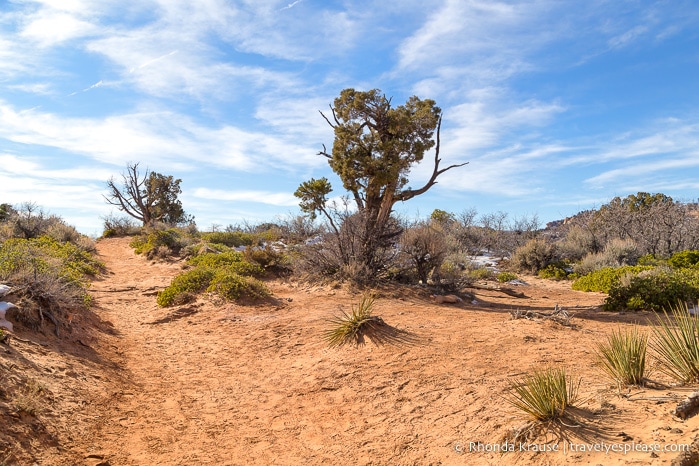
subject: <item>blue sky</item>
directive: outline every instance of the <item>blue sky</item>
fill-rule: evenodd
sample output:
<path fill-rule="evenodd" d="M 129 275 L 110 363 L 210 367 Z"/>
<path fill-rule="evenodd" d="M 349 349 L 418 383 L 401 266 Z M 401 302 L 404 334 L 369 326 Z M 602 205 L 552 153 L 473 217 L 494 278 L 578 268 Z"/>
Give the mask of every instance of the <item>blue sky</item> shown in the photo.
<path fill-rule="evenodd" d="M 447 172 L 427 194 L 395 207 L 402 216 L 427 216 L 435 207 L 457 213 L 473 207 L 483 214 L 502 211 L 513 217 L 536 214 L 542 222 L 558 219 L 638 191 L 661 192 L 685 202 L 699 198 L 699 4 L 693 1 L 557 0 L 505 1 L 477 0 L 232 1 L 218 0 L 4 0 L 0 7 L 0 202 L 19 203 L 32 200 L 87 233 L 101 233 L 101 216 L 117 212 L 103 201 L 106 180 L 119 175 L 130 161 L 182 180 L 182 203 L 203 230 L 232 223 L 270 221 L 299 211 L 293 192 L 303 180 L 327 176 L 335 188 L 333 195 L 342 196 L 341 184 L 317 151 L 332 144 L 332 130 L 319 114 L 344 88 L 381 89 L 399 105 L 412 95 L 434 99 L 443 111 L 442 164 L 469 162 L 465 167 Z M 432 171 L 430 154 L 412 171 L 410 186 L 420 187 Z"/>

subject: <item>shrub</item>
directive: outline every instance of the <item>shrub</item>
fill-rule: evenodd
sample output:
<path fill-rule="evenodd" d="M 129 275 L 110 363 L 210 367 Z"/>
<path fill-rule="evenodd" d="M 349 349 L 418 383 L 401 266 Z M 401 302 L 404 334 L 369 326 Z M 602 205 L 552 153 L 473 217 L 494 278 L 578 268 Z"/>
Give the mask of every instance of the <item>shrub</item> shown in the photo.
<path fill-rule="evenodd" d="M 675 323 L 673 326 L 666 310 L 663 311 L 665 319 L 661 319 L 659 325 L 652 327 L 655 339 L 651 342 L 651 346 L 659 361 L 659 370 L 682 383 L 699 382 L 699 315 L 691 315 L 686 305 L 676 305 L 670 307 L 672 319 Z"/>
<path fill-rule="evenodd" d="M 668 260 L 668 263 L 675 268 L 694 268 L 698 267 L 699 263 L 699 250 L 687 250 L 673 254 Z"/>
<path fill-rule="evenodd" d="M 638 258 L 637 265 L 648 266 L 652 266 L 654 267 L 659 266 L 668 265 L 667 261 L 657 257 L 652 254 L 646 254 Z"/>
<path fill-rule="evenodd" d="M 506 272 L 501 272 L 496 275 L 497 282 L 504 283 L 518 279 L 518 276 L 514 273 L 504 271 Z"/>
<path fill-rule="evenodd" d="M 696 301 L 699 297 L 699 270 L 694 271 L 688 269 L 677 271 L 668 270 L 663 268 L 656 268 L 631 276 L 624 277 L 611 286 L 608 296 L 605 300 L 604 308 L 608 310 L 639 309 L 647 309 L 655 311 L 659 311 L 678 302 Z"/>
<path fill-rule="evenodd" d="M 206 291 L 213 292 L 227 300 L 236 300 L 244 296 L 256 299 L 268 297 L 270 294 L 266 286 L 261 282 L 251 277 L 246 277 L 234 272 L 223 270 L 219 270 L 211 281 Z"/>
<path fill-rule="evenodd" d="M 157 300 L 158 305 L 164 307 L 185 303 L 192 300 L 195 293 L 200 293 L 208 288 L 216 273 L 214 269 L 205 267 L 199 267 L 194 269 L 187 271 L 173 278 L 171 284 L 166 288 L 158 293 Z"/>
<path fill-rule="evenodd" d="M 264 284 L 252 277 L 263 275 L 263 270 L 259 265 L 245 261 L 242 253 L 234 251 L 228 251 L 219 254 L 207 253 L 190 258 L 188 262 L 193 268 L 175 277 L 169 286 L 160 292 L 157 299 L 158 304 L 163 307 L 181 304 L 194 300 L 196 294 L 206 291 L 214 293 L 227 300 L 236 300 L 243 297 L 247 297 L 255 299 L 267 297 L 270 293 Z"/>
<path fill-rule="evenodd" d="M 538 272 L 538 276 L 541 278 L 555 280 L 564 280 L 568 278 L 568 272 L 563 264 L 557 264 L 550 264 L 543 269 Z"/>
<path fill-rule="evenodd" d="M 447 244 L 444 233 L 437 228 L 427 223 L 419 223 L 406 229 L 403 233 L 400 240 L 401 248 L 402 253 L 406 255 L 418 278 L 423 284 L 427 284 L 428 279 L 431 273 L 441 265 L 448 251 Z"/>
<path fill-rule="evenodd" d="M 37 328 L 40 321 L 38 314 L 39 307 L 58 316 L 66 310 L 83 307 L 90 304 L 92 300 L 87 291 L 88 277 L 97 275 L 103 268 L 103 264 L 95 259 L 90 253 L 71 243 L 60 243 L 49 237 L 31 239 L 9 239 L 0 244 L 0 280 L 10 283 L 19 290 L 21 297 L 29 300 L 22 308 L 17 319 L 30 326 Z"/>
<path fill-rule="evenodd" d="M 15 395 L 13 402 L 15 409 L 33 416 L 42 411 L 43 407 L 43 403 L 42 401 L 43 395 L 46 390 L 44 386 L 34 379 L 28 379 L 25 386 Z"/>
<path fill-rule="evenodd" d="M 468 270 L 468 274 L 472 279 L 481 280 L 488 280 L 492 279 L 495 275 L 493 271 L 485 267 L 477 267 Z"/>
<path fill-rule="evenodd" d="M 548 265 L 558 261 L 559 260 L 558 251 L 556 245 L 541 239 L 532 239 L 523 246 L 517 249 L 512 256 L 511 263 L 517 270 L 523 271 L 527 271 L 534 274 Z"/>
<path fill-rule="evenodd" d="M 164 259 L 170 256 L 178 256 L 183 249 L 197 240 L 193 233 L 182 228 L 167 228 L 165 229 L 151 229 L 144 233 L 133 238 L 130 245 L 137 254 L 143 254 L 149 259 L 161 258 Z"/>
<path fill-rule="evenodd" d="M 646 356 L 648 340 L 648 336 L 639 332 L 638 326 L 631 329 L 614 331 L 603 341 L 597 344 L 597 352 L 602 368 L 619 386 L 628 385 L 643 385 L 645 378 Z"/>
<path fill-rule="evenodd" d="M 535 421 L 546 421 L 558 419 L 564 416 L 566 408 L 574 406 L 578 399 L 578 392 L 580 384 L 580 379 L 576 382 L 566 374 L 565 370 L 558 368 L 548 368 L 543 370 L 539 370 L 514 382 L 508 392 L 505 399 L 513 406 Z"/>
<path fill-rule="evenodd" d="M 260 238 L 258 235 L 251 233 L 247 233 L 239 231 L 233 231 L 231 232 L 218 232 L 202 233 L 202 238 L 210 243 L 218 244 L 222 244 L 230 247 L 251 246 L 255 245 L 256 246 L 260 244 Z"/>
<path fill-rule="evenodd" d="M 432 277 L 433 283 L 446 291 L 456 291 L 469 285 L 472 284 L 475 278 L 471 273 L 471 271 L 467 270 L 464 265 L 458 263 L 453 260 L 448 259 L 441 263 L 439 268 L 434 271 Z"/>
<path fill-rule="evenodd" d="M 291 266 L 289 256 L 281 250 L 277 250 L 273 245 L 266 244 L 262 247 L 248 247 L 243 251 L 243 255 L 246 261 L 257 264 L 265 270 L 270 270 L 279 273 L 285 273 L 289 271 Z"/>
<path fill-rule="evenodd" d="M 566 260 L 571 261 L 578 261 L 590 254 L 598 252 L 601 248 L 599 242 L 592 232 L 578 225 L 574 225 L 569 230 L 564 237 L 558 244 L 561 257 Z"/>
<path fill-rule="evenodd" d="M 135 235 L 140 233 L 141 229 L 130 217 L 118 217 L 113 215 L 109 215 L 102 218 L 103 222 L 103 232 L 102 237 L 106 238 L 111 237 L 119 237 Z"/>
<path fill-rule="evenodd" d="M 610 289 L 619 281 L 621 277 L 629 275 L 630 276 L 635 275 L 643 271 L 652 269 L 652 267 L 644 266 L 625 266 L 623 267 L 605 267 L 586 275 L 580 277 L 575 280 L 572 285 L 572 289 L 579 291 L 590 292 L 598 292 L 609 293 Z"/>
<path fill-rule="evenodd" d="M 580 263 L 574 266 L 574 272 L 580 275 L 586 275 L 606 267 L 618 267 L 626 265 L 636 265 L 639 256 L 636 245 L 633 241 L 628 240 L 612 239 L 606 246 L 603 252 L 588 255 L 584 257 Z"/>

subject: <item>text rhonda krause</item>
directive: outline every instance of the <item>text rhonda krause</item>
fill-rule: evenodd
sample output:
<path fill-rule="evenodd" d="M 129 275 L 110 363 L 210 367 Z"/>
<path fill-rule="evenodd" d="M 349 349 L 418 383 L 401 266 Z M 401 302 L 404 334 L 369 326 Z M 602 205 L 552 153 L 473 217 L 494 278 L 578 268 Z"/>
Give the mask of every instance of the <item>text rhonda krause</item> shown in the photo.
<path fill-rule="evenodd" d="M 478 442 L 469 442 L 468 452 L 494 452 L 498 453 L 517 452 L 561 452 L 565 453 L 570 452 L 578 453 L 583 452 L 602 452 L 606 454 L 616 453 L 627 454 L 633 452 L 682 452 L 690 450 L 690 445 L 684 444 L 634 443 L 636 442 L 624 443 L 583 443 L 565 442 L 561 444 L 557 443 L 547 443 L 539 444 L 535 443 L 513 442 L 507 442 L 491 444 Z"/>

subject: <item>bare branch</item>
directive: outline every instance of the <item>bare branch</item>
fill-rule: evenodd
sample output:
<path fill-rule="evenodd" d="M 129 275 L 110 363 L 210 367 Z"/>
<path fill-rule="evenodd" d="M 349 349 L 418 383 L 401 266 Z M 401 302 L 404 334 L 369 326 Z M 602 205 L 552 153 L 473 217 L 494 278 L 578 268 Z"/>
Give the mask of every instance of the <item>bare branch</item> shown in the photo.
<path fill-rule="evenodd" d="M 435 150 L 434 169 L 430 178 L 422 188 L 416 190 L 408 189 L 401 191 L 397 197 L 397 200 L 406 201 L 412 198 L 425 193 L 433 186 L 437 183 L 438 176 L 451 169 L 460 167 L 469 163 L 467 162 L 460 164 L 454 164 L 442 169 L 439 169 L 439 164 L 442 160 L 439 158 L 440 144 L 441 116 L 440 116 L 437 127 L 436 146 Z"/>
<path fill-rule="evenodd" d="M 332 155 L 328 153 L 325 144 L 323 144 L 323 150 L 317 153 L 320 155 L 324 156 L 329 159 L 332 159 Z"/>

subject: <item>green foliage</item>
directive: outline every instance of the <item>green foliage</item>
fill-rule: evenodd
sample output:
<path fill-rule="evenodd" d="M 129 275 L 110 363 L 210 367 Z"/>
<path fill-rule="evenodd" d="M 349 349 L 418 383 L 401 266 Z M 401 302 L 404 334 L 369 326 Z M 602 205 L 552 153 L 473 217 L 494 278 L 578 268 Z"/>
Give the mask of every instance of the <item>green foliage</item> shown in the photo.
<path fill-rule="evenodd" d="M 187 271 L 173 278 L 171 284 L 165 289 L 158 293 L 157 300 L 158 305 L 164 307 L 186 303 L 194 299 L 194 294 L 202 292 L 208 288 L 216 273 L 215 269 L 203 267 L 199 267 L 194 269 Z"/>
<path fill-rule="evenodd" d="M 260 245 L 260 236 L 256 234 L 237 231 L 231 232 L 218 232 L 202 233 L 200 237 L 209 243 L 218 244 L 222 244 L 229 247 L 252 246 Z"/>
<path fill-rule="evenodd" d="M 215 269 L 225 269 L 229 272 L 245 276 L 261 276 L 264 272 L 262 268 L 259 264 L 245 261 L 243 253 L 231 251 L 220 253 L 208 253 L 193 257 L 188 259 L 188 263 L 196 267 L 205 267 Z"/>
<path fill-rule="evenodd" d="M 447 223 L 456 221 L 456 218 L 454 214 L 440 209 L 435 209 L 430 216 L 430 219 L 438 223 Z"/>
<path fill-rule="evenodd" d="M 197 239 L 185 229 L 179 228 L 156 229 L 158 228 L 148 228 L 147 231 L 135 237 L 131 240 L 130 245 L 137 254 L 142 254 L 151 259 L 158 257 L 164 258 L 169 256 L 178 255 L 182 249 Z"/>
<path fill-rule="evenodd" d="M 393 191 L 399 190 L 408 183 L 406 175 L 413 164 L 422 160 L 424 153 L 436 145 L 432 137 L 440 119 L 441 111 L 431 99 L 422 100 L 414 96 L 403 105 L 393 108 L 389 99 L 378 89 L 363 92 L 345 88 L 334 102 L 333 115 L 339 124 L 333 124 L 335 138 L 329 163 L 331 168 L 341 179 L 345 188 L 352 193 L 366 192 L 366 202 L 373 203 L 382 197 L 382 193 L 387 186 L 393 186 Z"/>
<path fill-rule="evenodd" d="M 178 197 L 181 192 L 180 184 L 182 180 L 154 172 L 150 172 L 146 182 L 147 199 L 152 200 L 152 220 L 159 221 L 169 225 L 182 225 L 193 223 L 194 218 L 186 214 Z"/>
<path fill-rule="evenodd" d="M 0 244 L 0 280 L 11 283 L 19 290 L 18 294 L 27 300 L 15 318 L 30 327 L 39 328 L 41 320 L 38 311 L 38 307 L 50 312 L 58 319 L 69 311 L 86 307 L 92 303 L 92 298 L 87 292 L 89 285 L 88 278 L 97 274 L 103 269 L 103 264 L 97 260 L 87 251 L 72 243 L 61 243 L 49 237 L 26 239 L 15 238 L 6 240 Z"/>
<path fill-rule="evenodd" d="M 237 273 L 227 270 L 219 270 L 213 278 L 207 288 L 207 292 L 213 292 L 225 299 L 233 301 L 245 296 L 255 299 L 261 299 L 269 296 L 270 294 L 266 286 L 261 282 L 251 277 L 243 276 Z"/>
<path fill-rule="evenodd" d="M 667 310 L 663 311 L 665 318 L 660 320 L 660 324 L 653 328 L 655 338 L 651 345 L 660 363 L 658 367 L 660 371 L 682 383 L 699 382 L 699 315 L 691 315 L 686 305 L 677 304 L 671 307 L 671 319 L 668 315 Z"/>
<path fill-rule="evenodd" d="M 506 272 L 501 272 L 496 275 L 497 282 L 504 283 L 518 279 L 518 277 L 515 273 L 504 271 Z"/>
<path fill-rule="evenodd" d="M 625 266 L 621 267 L 605 267 L 595 271 L 587 275 L 582 276 L 575 280 L 572 285 L 572 289 L 579 291 L 590 292 L 598 292 L 609 293 L 610 289 L 623 277 L 627 275 L 635 275 L 643 271 L 652 269 L 652 267 L 646 266 Z"/>
<path fill-rule="evenodd" d="M 302 211 L 309 215 L 311 220 L 316 220 L 318 212 L 325 212 L 327 196 L 333 190 L 327 178 L 323 178 L 317 180 L 312 178 L 311 180 L 302 183 L 293 195 L 301 200 L 299 205 Z"/>
<path fill-rule="evenodd" d="M 695 268 L 699 267 L 699 250 L 685 250 L 674 254 L 668 259 L 668 263 L 675 268 Z"/>
<path fill-rule="evenodd" d="M 230 250 L 222 253 L 207 253 L 190 258 L 188 262 L 193 268 L 175 277 L 169 286 L 159 293 L 157 300 L 159 305 L 164 307 L 181 304 L 195 299 L 195 295 L 202 292 L 209 292 L 214 293 L 226 300 L 236 300 L 243 297 L 249 297 L 255 299 L 267 297 L 270 293 L 264 284 L 253 277 L 262 275 L 264 271 L 259 264 L 247 262 L 242 253 Z"/>
<path fill-rule="evenodd" d="M 557 263 L 555 264 L 550 264 L 545 267 L 538 272 L 538 276 L 541 278 L 555 280 L 564 280 L 568 278 L 568 273 L 566 269 L 564 264 Z"/>
<path fill-rule="evenodd" d="M 7 277 L 22 271 L 30 271 L 37 274 L 49 273 L 54 274 L 69 282 L 81 287 L 86 284 L 86 277 L 98 274 L 104 267 L 102 263 L 97 260 L 88 252 L 69 242 L 61 243 L 49 237 L 45 236 L 39 238 L 25 239 L 13 238 L 0 243 L 0 277 Z"/>
<path fill-rule="evenodd" d="M 699 270 L 686 269 L 680 270 L 670 270 L 662 268 L 657 268 L 641 273 L 635 276 L 628 276 L 611 286 L 603 308 L 613 311 L 627 309 L 633 310 L 640 309 L 647 309 L 655 311 L 659 311 L 678 302 L 696 302 L 699 298 Z"/>
<path fill-rule="evenodd" d="M 334 318 L 330 320 L 331 328 L 325 332 L 325 339 L 330 347 L 342 346 L 348 343 L 354 343 L 357 345 L 362 341 L 365 334 L 371 331 L 372 327 L 383 324 L 383 321 L 378 317 L 372 315 L 372 309 L 375 299 L 372 295 L 365 294 L 361 299 L 357 306 L 352 306 L 351 314 L 342 311 L 342 315 Z"/>
<path fill-rule="evenodd" d="M 325 148 L 319 154 L 326 157 L 331 168 L 340 178 L 345 189 L 351 193 L 346 202 L 356 203 L 356 212 L 351 215 L 345 203 L 345 213 L 335 205 L 328 205 L 327 195 L 333 190 L 326 178 L 312 179 L 301 184 L 294 195 L 300 199 L 301 209 L 314 219 L 319 213 L 323 214 L 339 248 L 337 256 L 331 248 L 306 248 L 301 253 L 310 255 L 309 263 L 323 262 L 331 267 L 322 266 L 321 270 L 336 270 L 344 275 L 370 281 L 387 270 L 384 252 L 392 246 L 394 240 L 400 233 L 400 228 L 394 228 L 392 215 L 393 207 L 399 201 L 403 202 L 425 193 L 435 184 L 439 175 L 460 165 L 439 168 L 439 130 L 441 122 L 441 110 L 433 100 L 410 97 L 404 105 L 393 107 L 391 100 L 378 89 L 362 92 L 350 88 L 342 91 L 331 107 L 332 117 L 323 116 L 334 131 L 334 141 L 331 153 Z M 434 167 L 432 175 L 425 185 L 418 189 L 407 188 L 410 169 L 422 160 L 425 153 L 435 147 Z M 436 129 L 438 137 L 433 138 Z"/>
<path fill-rule="evenodd" d="M 543 370 L 539 370 L 514 382 L 510 388 L 505 399 L 513 406 L 535 421 L 548 421 L 558 419 L 563 417 L 567 408 L 574 405 L 578 400 L 578 392 L 580 384 L 580 379 L 576 382 L 566 374 L 565 370 L 558 368 L 548 368 Z"/>
<path fill-rule="evenodd" d="M 655 267 L 657 266 L 668 265 L 668 261 L 656 257 L 652 254 L 646 254 L 638 258 L 637 265 L 644 266 L 650 266 Z"/>
<path fill-rule="evenodd" d="M 631 385 L 643 385 L 645 380 L 646 357 L 648 342 L 648 335 L 639 332 L 638 326 L 624 331 L 620 329 L 608 335 L 605 340 L 597 344 L 597 352 L 603 371 L 620 386 Z"/>
<path fill-rule="evenodd" d="M 483 280 L 491 280 L 494 276 L 494 272 L 487 268 L 483 267 L 479 267 L 474 269 L 468 270 L 468 274 L 472 279 Z"/>

